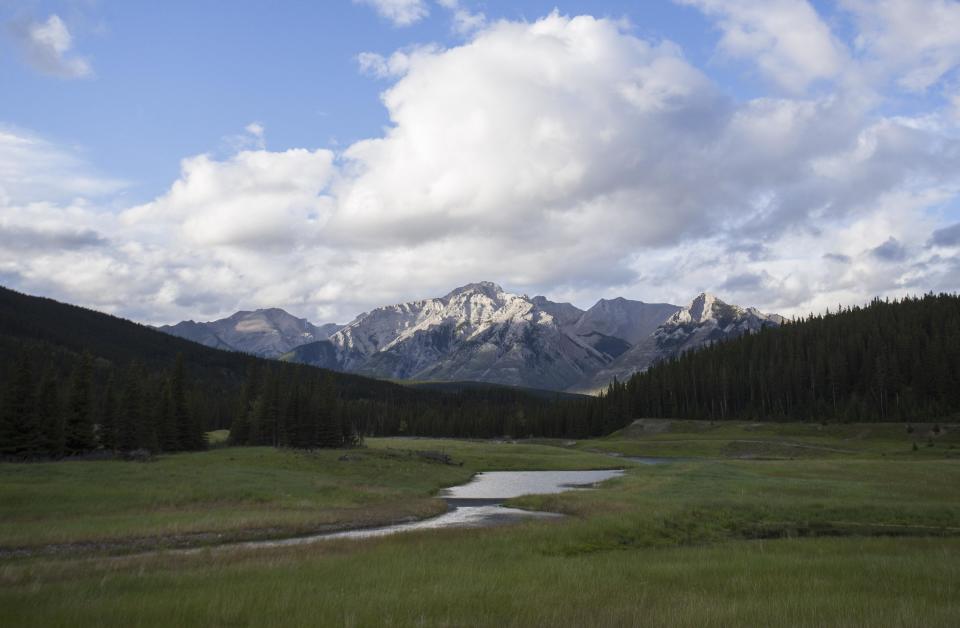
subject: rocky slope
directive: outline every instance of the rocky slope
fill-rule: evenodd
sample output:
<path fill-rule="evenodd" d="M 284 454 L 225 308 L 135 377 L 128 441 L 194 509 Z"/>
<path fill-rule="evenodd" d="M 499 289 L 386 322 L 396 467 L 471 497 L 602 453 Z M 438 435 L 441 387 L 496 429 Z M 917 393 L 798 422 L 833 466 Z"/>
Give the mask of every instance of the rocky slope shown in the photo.
<path fill-rule="evenodd" d="M 316 326 L 305 320 L 293 316 L 281 309 L 274 308 L 251 311 L 240 311 L 227 318 L 209 322 L 184 321 L 175 325 L 159 326 L 160 331 L 215 348 L 244 352 L 263 357 L 278 357 L 304 344 L 325 339 L 341 328 L 337 324 Z"/>
<path fill-rule="evenodd" d="M 642 338 L 607 366 L 578 384 L 572 390 L 593 392 L 605 388 L 615 377 L 622 382 L 636 372 L 644 370 L 657 361 L 691 350 L 708 343 L 726 339 L 757 331 L 766 326 L 778 326 L 784 321 L 781 316 L 764 314 L 755 309 L 726 304 L 715 296 L 707 293 L 701 293 L 687 306 L 675 312 L 648 335 Z"/>
<path fill-rule="evenodd" d="M 556 303 L 543 296 L 531 297 L 510 293 L 490 281 L 464 285 L 443 296 L 380 307 L 360 315 L 345 326 L 317 326 L 277 309 L 240 312 L 226 319 L 207 323 L 184 322 L 161 330 L 214 347 L 236 350 L 381 378 L 429 381 L 476 381 L 546 389 L 595 392 L 606 387 L 614 377 L 623 380 L 660 359 L 709 343 L 781 323 L 779 318 L 729 304 L 703 293 L 687 306 L 603 298 L 586 312 L 568 303 Z"/>
<path fill-rule="evenodd" d="M 339 355 L 339 368 L 371 376 L 405 379 L 453 381 L 468 380 L 563 390 L 608 363 L 610 359 L 592 347 L 577 342 L 564 331 L 583 313 L 570 304 L 556 304 L 541 297 L 531 298 L 506 292 L 497 284 L 482 282 L 459 287 L 443 297 L 382 307 L 359 316 L 328 340 Z"/>

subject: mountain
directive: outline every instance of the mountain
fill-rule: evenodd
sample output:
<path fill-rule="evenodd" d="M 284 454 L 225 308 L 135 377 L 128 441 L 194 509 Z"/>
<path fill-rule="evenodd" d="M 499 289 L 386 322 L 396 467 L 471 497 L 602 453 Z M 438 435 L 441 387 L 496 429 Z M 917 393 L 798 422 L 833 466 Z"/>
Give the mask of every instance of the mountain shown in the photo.
<path fill-rule="evenodd" d="M 663 303 L 647 303 L 620 298 L 610 299 L 602 299 L 581 315 L 569 331 L 580 343 L 584 343 L 605 354 L 612 360 L 627 352 L 634 345 L 650 335 L 669 317 L 680 310 L 679 306 Z"/>
<path fill-rule="evenodd" d="M 582 438 L 610 428 L 602 412 L 593 412 L 590 399 L 530 389 L 463 382 L 444 385 L 402 386 L 395 383 L 215 349 L 114 316 L 0 287 L 0 459 L 42 457 L 89 452 L 97 448 L 127 450 L 141 448 L 165 452 L 203 448 L 202 431 L 230 428 L 235 443 L 302 447 L 331 446 L 354 440 L 359 435 L 444 435 L 484 438 L 508 435 Z"/>
<path fill-rule="evenodd" d="M 680 306 L 664 303 L 647 303 L 640 301 L 633 301 L 620 297 L 612 299 L 601 299 L 581 316 L 574 327 L 574 332 L 579 335 L 598 333 L 611 337 L 621 338 L 632 345 L 647 337 L 669 317 L 681 310 Z"/>
<path fill-rule="evenodd" d="M 116 386 L 122 385 L 134 364 L 152 384 L 160 383 L 177 361 L 178 356 L 182 356 L 191 391 L 191 401 L 210 429 L 229 428 L 243 383 L 253 367 L 263 374 L 273 369 L 294 368 L 284 376 L 323 377 L 326 373 L 304 366 L 286 365 L 230 351 L 219 350 L 159 331 L 154 328 L 84 308 L 24 294 L 0 286 L 0 391 L 20 356 L 29 356 L 36 379 L 48 372 L 60 383 L 66 382 L 84 354 L 92 356 L 98 395 L 112 375 Z M 394 384 L 336 372 L 333 376 L 341 396 L 353 398 L 394 398 L 405 389 Z"/>
<path fill-rule="evenodd" d="M 178 324 L 158 327 L 159 331 L 183 338 L 214 348 L 243 352 L 263 357 L 278 357 L 302 345 L 326 339 L 342 327 L 335 324 L 316 326 L 304 319 L 295 317 L 281 309 L 273 308 L 238 312 L 229 317 L 211 322 L 184 321 Z"/>
<path fill-rule="evenodd" d="M 605 388 L 614 378 L 624 382 L 635 373 L 643 371 L 659 361 L 720 340 L 726 340 L 757 331 L 767 326 L 780 326 L 784 319 L 776 314 L 763 314 L 756 309 L 727 304 L 711 294 L 701 293 L 687 306 L 676 311 L 647 335 L 605 367 L 582 382 L 575 390 L 594 391 Z"/>
<path fill-rule="evenodd" d="M 441 297 L 382 307 L 361 315 L 329 338 L 329 342 L 337 356 L 338 368 L 370 376 L 397 379 L 486 382 L 525 387 L 563 390 L 606 364 L 610 359 L 591 347 L 578 343 L 565 332 L 564 328 L 573 324 L 581 311 L 568 304 L 557 304 L 544 299 L 509 293 L 490 281 L 464 285 Z M 330 351 L 322 351 L 326 359 Z"/>
<path fill-rule="evenodd" d="M 907 422 L 905 454 L 910 438 L 927 441 L 927 447 L 939 447 L 940 456 L 951 456 L 958 434 L 939 422 L 951 423 L 960 418 L 960 294 L 928 294 L 918 298 L 874 299 L 869 305 L 848 307 L 793 322 L 686 353 L 675 360 L 659 363 L 612 389 L 606 405 L 619 409 L 621 417 L 693 418 L 703 420 L 850 422 Z M 671 324 L 670 340 L 679 339 L 695 322 L 712 316 L 717 319 L 735 324 L 739 317 L 740 330 L 767 324 L 755 311 L 734 311 L 702 299 Z M 926 424 L 926 429 L 914 428 L 910 423 Z M 775 324 L 780 317 L 768 317 Z"/>
<path fill-rule="evenodd" d="M 729 305 L 711 295 L 701 294 L 685 308 L 665 303 L 647 303 L 620 298 L 602 299 L 585 312 L 570 304 L 554 302 L 545 297 L 509 293 L 493 282 L 478 282 L 459 287 L 445 296 L 380 307 L 359 316 L 325 340 L 303 344 L 282 355 L 280 359 L 386 379 L 452 382 L 472 381 L 530 388 L 587 392 L 604 389 L 615 377 L 622 380 L 662 359 L 717 340 L 735 337 L 782 321 L 775 315 L 764 315 L 755 309 Z"/>

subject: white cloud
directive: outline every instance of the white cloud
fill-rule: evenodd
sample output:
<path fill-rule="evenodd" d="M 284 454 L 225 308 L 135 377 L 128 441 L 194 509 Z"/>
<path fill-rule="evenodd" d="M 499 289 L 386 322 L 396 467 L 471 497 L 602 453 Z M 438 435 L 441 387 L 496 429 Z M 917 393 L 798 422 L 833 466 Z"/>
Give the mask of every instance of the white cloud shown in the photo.
<path fill-rule="evenodd" d="M 723 34 L 720 44 L 720 50 L 734 58 L 743 58 L 753 61 L 767 78 L 789 90 L 799 92 L 817 80 L 832 79 L 840 75 L 847 61 L 845 47 L 833 35 L 812 6 L 805 0 L 674 0 L 679 3 L 695 6 L 708 15 L 717 17 Z"/>
<path fill-rule="evenodd" d="M 469 35 L 481 29 L 486 26 L 486 17 L 484 13 L 480 12 L 473 12 L 468 9 L 458 0 L 436 0 L 440 5 L 452 13 L 453 27 L 454 32 L 463 36 Z"/>
<path fill-rule="evenodd" d="M 741 303 L 790 314 L 897 293 L 960 285 L 960 251 L 949 245 L 953 220 L 941 209 L 960 195 L 960 141 L 939 116 L 887 117 L 871 101 L 843 92 L 812 97 L 765 97 L 736 103 L 671 44 L 641 40 L 616 21 L 552 14 L 531 24 L 503 21 L 488 25 L 459 47 L 407 48 L 387 56 L 366 57 L 366 70 L 391 82 L 381 97 L 392 122 L 382 136 L 358 142 L 336 155 L 326 150 L 271 151 L 244 146 L 224 160 L 201 154 L 183 161 L 179 179 L 158 199 L 115 216 L 86 202 L 73 202 L 39 157 L 25 167 L 15 156 L 29 136 L 0 133 L 0 184 L 14 200 L 1 204 L 0 275 L 20 287 L 156 322 L 218 316 L 242 307 L 280 306 L 317 321 L 344 321 L 363 310 L 389 302 L 444 293 L 455 285 L 483 279 L 587 305 L 602 295 L 683 302 L 705 288 Z M 12 249 L 9 238 L 31 238 L 36 250 Z M 245 131 L 250 142 L 263 141 L 263 127 L 252 123 Z M 46 185 L 61 200 L 44 199 Z"/>
<path fill-rule="evenodd" d="M 180 178 L 165 195 L 152 202 L 126 211 L 123 217 L 128 225 L 156 225 L 172 229 L 188 242 L 205 246 L 288 247 L 305 238 L 326 221 L 330 210 L 330 200 L 321 194 L 332 175 L 333 154 L 326 150 L 293 149 L 284 152 L 242 151 L 225 161 L 215 161 L 205 154 L 183 160 Z"/>
<path fill-rule="evenodd" d="M 58 77 L 72 79 L 88 77 L 93 73 L 89 60 L 83 57 L 70 55 L 72 44 L 72 37 L 66 25 L 58 15 L 53 14 L 44 22 L 30 22 L 14 25 L 14 33 L 28 63 L 37 70 L 43 73 Z"/>
<path fill-rule="evenodd" d="M 21 204 L 39 198 L 46 200 L 60 201 L 78 196 L 95 197 L 116 192 L 125 186 L 124 182 L 99 175 L 85 164 L 83 158 L 74 152 L 58 146 L 35 135 L 0 125 L 0 203 Z"/>
<path fill-rule="evenodd" d="M 414 58 L 419 55 L 430 55 L 435 54 L 441 50 L 438 46 L 432 44 L 421 46 L 415 46 L 396 51 L 387 57 L 373 52 L 362 52 L 357 55 L 358 66 L 362 74 L 382 79 L 401 77 L 407 72 Z"/>
<path fill-rule="evenodd" d="M 355 3 L 371 6 L 381 16 L 399 27 L 411 25 L 423 19 L 429 14 L 429 10 L 424 0 L 354 0 Z"/>
<path fill-rule="evenodd" d="M 879 71 L 892 74 L 903 88 L 912 91 L 924 91 L 932 86 L 960 63 L 960 4 L 954 0 L 842 0 L 842 6 L 854 14 L 860 31 L 855 41 L 856 48 L 869 59 L 879 64 Z"/>

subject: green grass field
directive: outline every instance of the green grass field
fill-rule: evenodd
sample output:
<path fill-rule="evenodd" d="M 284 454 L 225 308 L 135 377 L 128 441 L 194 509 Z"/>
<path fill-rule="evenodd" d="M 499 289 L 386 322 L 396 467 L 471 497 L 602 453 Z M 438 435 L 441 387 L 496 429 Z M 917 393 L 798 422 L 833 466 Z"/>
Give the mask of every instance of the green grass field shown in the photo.
<path fill-rule="evenodd" d="M 365 450 L 304 454 L 258 449 L 227 449 L 165 458 L 153 463 L 70 463 L 59 465 L 0 465 L 0 509 L 5 547 L 14 539 L 85 539 L 95 527 L 88 519 L 114 520 L 115 534 L 163 534 L 168 524 L 155 518 L 163 503 L 190 530 L 189 513 L 207 512 L 206 524 L 243 531 L 230 520 L 257 504 L 251 520 L 262 524 L 270 510 L 285 534 L 307 521 L 347 520 L 363 510 L 406 503 L 433 504 L 430 495 L 441 485 L 463 482 L 475 470 L 626 467 L 626 475 L 596 490 L 515 499 L 512 505 L 567 513 L 567 518 L 493 529 L 424 531 L 373 540 L 324 542 L 295 548 L 202 550 L 195 554 L 161 553 L 125 556 L 52 554 L 0 559 L 0 624 L 17 626 L 138 625 L 145 626 L 400 625 L 556 626 L 561 625 L 727 626 L 731 625 L 952 626 L 960 615 L 960 460 L 949 457 L 950 431 L 932 446 L 900 452 L 895 430 L 859 430 L 859 447 L 849 446 L 847 425 L 819 436 L 820 454 L 780 460 L 702 459 L 657 466 L 636 465 L 585 450 L 654 453 L 666 433 L 687 456 L 704 442 L 702 424 L 671 424 L 667 433 L 631 428 L 606 439 L 557 446 L 429 439 L 372 439 Z M 810 442 L 809 426 L 782 425 L 770 431 L 737 424 L 712 433 L 730 440 Z M 441 450 L 465 464 L 461 467 L 426 462 L 409 450 Z M 20 525 L 6 525 L 12 514 Z"/>
<path fill-rule="evenodd" d="M 414 517 L 420 518 L 444 512 L 446 503 L 432 496 L 442 487 L 465 482 L 476 471 L 486 469 L 572 469 L 617 467 L 619 462 L 606 456 L 539 445 L 505 445 L 499 448 L 479 443 L 417 439 L 372 439 L 362 450 L 301 452 L 259 448 L 220 448 L 205 452 L 161 456 L 155 462 L 95 461 L 0 465 L 0 548 L 35 548 L 52 544 L 70 545 L 58 551 L 93 551 L 102 545 L 148 547 L 158 544 L 166 547 L 293 535 L 352 527 L 378 525 Z M 445 452 L 463 466 L 440 465 L 410 453 L 424 450 Z"/>
<path fill-rule="evenodd" d="M 647 419 L 639 421 L 607 437 L 577 443 L 575 447 L 582 450 L 596 449 L 632 456 L 696 457 L 740 459 L 863 458 L 892 457 L 905 460 L 960 458 L 960 424 L 918 423 L 914 424 L 892 423 L 821 424 L 817 423 L 766 423 L 735 421 L 721 422 Z"/>

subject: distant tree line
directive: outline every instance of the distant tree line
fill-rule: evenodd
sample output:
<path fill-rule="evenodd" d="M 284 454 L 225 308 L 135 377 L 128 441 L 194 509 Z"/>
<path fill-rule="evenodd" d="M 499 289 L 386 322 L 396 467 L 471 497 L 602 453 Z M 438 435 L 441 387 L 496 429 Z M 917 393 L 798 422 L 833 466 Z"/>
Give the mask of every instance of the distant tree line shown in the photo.
<path fill-rule="evenodd" d="M 875 299 L 867 307 L 850 307 L 807 318 L 693 351 L 656 365 L 623 383 L 615 382 L 604 395 L 625 421 L 642 417 L 767 420 L 904 421 L 946 417 L 960 413 L 960 297 L 954 294 L 928 295 L 891 301 Z"/>
<path fill-rule="evenodd" d="M 944 294 L 873 303 L 796 321 L 676 356 L 611 387 L 599 397 L 544 396 L 504 386 L 451 387 L 441 390 L 407 386 L 314 368 L 210 349 L 110 316 L 0 289 L 0 458 L 62 457 L 107 451 L 177 452 L 204 449 L 207 430 L 230 428 L 233 444 L 306 448 L 350 446 L 374 435 L 582 438 L 607 434 L 640 417 L 771 420 L 903 421 L 946 417 L 960 412 L 960 296 Z"/>
<path fill-rule="evenodd" d="M 145 450 L 154 453 L 205 449 L 206 442 L 203 424 L 191 402 L 181 356 L 170 369 L 152 375 L 134 362 L 121 372 L 110 369 L 106 374 L 90 353 L 84 353 L 67 368 L 22 350 L 7 372 L 0 411 L 0 455 L 21 458 L 76 456 L 98 450 L 115 451 Z"/>
<path fill-rule="evenodd" d="M 266 367 L 257 363 L 252 363 L 240 392 L 230 431 L 230 442 L 239 445 L 267 445 L 299 448 L 338 447 L 358 444 L 362 437 L 358 423 L 349 416 L 347 401 L 340 398 L 333 373 L 299 367 L 294 365 L 278 363 Z"/>
<path fill-rule="evenodd" d="M 203 380 L 193 381 L 187 375 L 182 355 L 167 369 L 148 369 L 135 362 L 121 367 L 87 353 L 76 355 L 31 344 L 20 350 L 2 372 L 4 384 L 0 396 L 0 456 L 7 458 L 57 458 L 94 453 L 144 450 L 154 453 L 198 450 L 206 448 L 205 431 L 228 426 L 232 444 L 304 448 L 356 446 L 367 435 L 399 435 L 472 437 L 481 438 L 511 436 L 586 437 L 614 429 L 614 424 L 603 420 L 604 400 L 545 398 L 507 387 L 491 386 L 444 392 L 365 380 L 306 366 L 248 357 L 246 373 L 234 388 L 208 388 Z"/>

